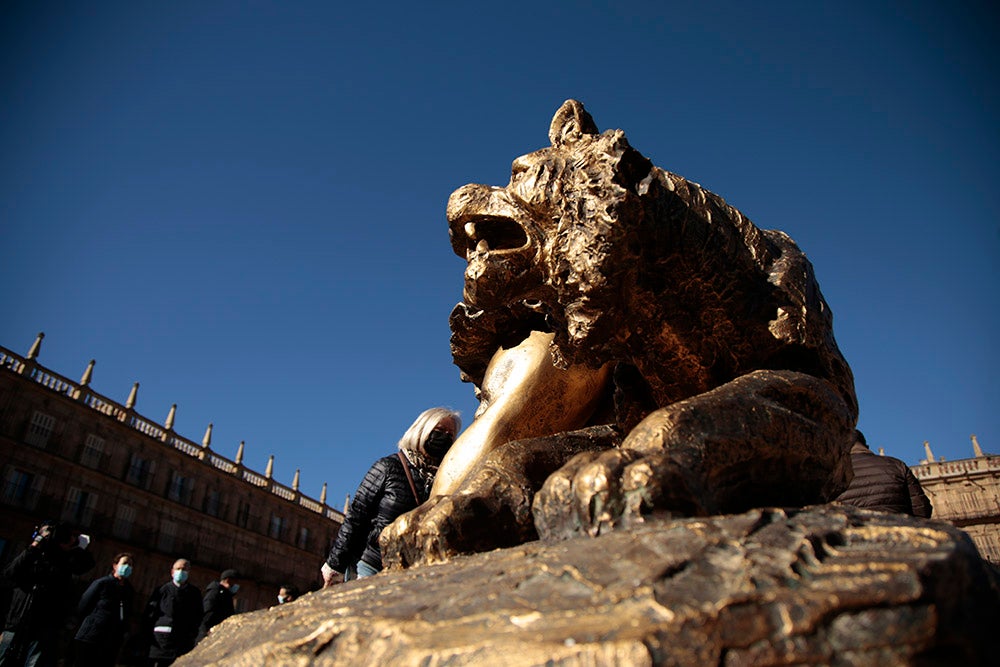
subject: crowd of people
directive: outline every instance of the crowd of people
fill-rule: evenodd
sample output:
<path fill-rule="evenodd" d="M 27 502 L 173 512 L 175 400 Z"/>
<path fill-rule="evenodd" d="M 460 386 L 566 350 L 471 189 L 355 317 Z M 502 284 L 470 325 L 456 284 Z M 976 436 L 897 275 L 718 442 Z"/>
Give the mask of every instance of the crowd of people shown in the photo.
<path fill-rule="evenodd" d="M 377 574 L 383 568 L 378 538 L 382 530 L 399 516 L 427 501 L 438 468 L 461 428 L 460 414 L 439 406 L 422 412 L 399 440 L 396 453 L 376 460 L 357 489 L 334 543 L 319 570 L 324 587 Z M 38 528 L 26 550 L 13 559 L 4 572 L 4 580 L 14 589 L 0 640 L 0 667 L 45 667 L 56 664 L 58 648 L 57 634 L 71 608 L 72 578 L 87 573 L 96 565 L 87 548 L 90 539 L 65 524 L 49 523 Z M 184 557 L 173 562 L 169 580 L 155 590 L 141 611 L 138 641 L 142 664 L 158 667 L 169 665 L 196 646 L 214 627 L 235 613 L 234 599 L 239 589 L 240 572 L 226 569 L 202 592 L 188 581 L 192 563 Z M 80 597 L 76 611 L 78 623 L 68 663 L 84 667 L 111 667 L 118 664 L 135 606 L 135 592 L 129 582 L 135 563 L 132 553 L 118 553 L 110 564 L 110 572 L 94 580 Z M 932 509 L 917 480 L 901 460 L 872 454 L 859 430 L 851 452 L 854 474 L 852 485 L 836 500 L 865 508 L 930 517 Z M 297 587 L 285 585 L 278 590 L 277 604 L 287 604 L 300 596 Z"/>
<path fill-rule="evenodd" d="M 48 667 L 60 664 L 81 667 L 112 667 L 118 664 L 169 665 L 193 648 L 215 626 L 235 613 L 234 597 L 239 589 L 239 571 L 228 569 L 206 587 L 205 594 L 188 581 L 191 565 L 184 557 L 173 562 L 169 581 L 155 589 L 143 608 L 136 609 L 136 594 L 129 580 L 136 562 L 132 553 L 118 553 L 109 564 L 109 572 L 93 580 L 75 601 L 73 578 L 84 575 L 97 566 L 88 548 L 90 539 L 65 523 L 49 522 L 37 528 L 28 547 L 10 562 L 3 572 L 4 582 L 11 587 L 11 596 L 0 639 L 0 667 Z M 298 590 L 289 584 L 278 589 L 278 605 L 290 602 L 298 596 Z M 59 637 L 69 619 L 75 619 L 75 633 L 69 646 Z M 122 649 L 128 639 L 129 655 Z"/>

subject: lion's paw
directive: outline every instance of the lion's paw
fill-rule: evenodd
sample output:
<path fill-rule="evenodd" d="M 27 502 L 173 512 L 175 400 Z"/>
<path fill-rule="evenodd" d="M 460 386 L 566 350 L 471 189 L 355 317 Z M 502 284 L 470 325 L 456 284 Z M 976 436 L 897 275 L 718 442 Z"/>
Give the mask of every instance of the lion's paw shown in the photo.
<path fill-rule="evenodd" d="M 444 559 L 448 542 L 448 516 L 451 510 L 450 496 L 440 496 L 433 498 L 411 511 L 399 517 L 382 531 L 379 539 L 382 555 L 383 566 L 388 569 L 399 567 L 406 567 L 418 563 L 436 562 Z"/>
<path fill-rule="evenodd" d="M 578 455 L 549 477 L 534 499 L 533 511 L 536 530 L 542 538 L 562 539 L 582 534 L 597 535 L 642 522 L 645 516 L 655 512 L 688 516 L 702 514 L 689 470 L 667 452 L 643 454 L 623 449 L 613 449 L 598 453 L 589 452 Z"/>
<path fill-rule="evenodd" d="M 531 489 L 496 468 L 484 465 L 455 494 L 435 497 L 412 511 L 403 515 L 382 531 L 381 541 L 383 564 L 386 568 L 407 567 L 415 564 L 441 562 L 456 554 L 477 552 L 519 544 L 537 538 L 531 516 Z"/>

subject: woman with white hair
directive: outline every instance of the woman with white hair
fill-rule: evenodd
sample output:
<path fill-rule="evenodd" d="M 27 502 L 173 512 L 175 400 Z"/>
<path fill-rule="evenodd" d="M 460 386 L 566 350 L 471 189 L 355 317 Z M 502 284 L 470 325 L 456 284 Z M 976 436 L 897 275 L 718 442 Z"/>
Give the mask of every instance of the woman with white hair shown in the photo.
<path fill-rule="evenodd" d="M 382 530 L 399 516 L 413 509 L 427 500 L 437 469 L 461 428 L 461 418 L 459 412 L 443 407 L 435 407 L 422 412 L 400 439 L 397 453 L 377 460 L 368 471 L 357 490 L 332 548 L 321 568 L 325 587 L 341 580 L 351 567 L 356 567 L 358 578 L 372 576 L 382 569 L 379 536 Z"/>

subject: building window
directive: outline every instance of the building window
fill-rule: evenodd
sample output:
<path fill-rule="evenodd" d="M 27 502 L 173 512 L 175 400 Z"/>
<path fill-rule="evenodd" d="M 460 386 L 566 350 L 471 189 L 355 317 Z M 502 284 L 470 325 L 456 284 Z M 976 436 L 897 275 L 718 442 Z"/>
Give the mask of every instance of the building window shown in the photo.
<path fill-rule="evenodd" d="M 177 526 L 176 522 L 168 520 L 162 520 L 158 543 L 158 548 L 162 551 L 168 552 L 173 550 L 176 539 Z"/>
<path fill-rule="evenodd" d="M 17 468 L 9 468 L 4 479 L 2 494 L 2 499 L 4 503 L 30 509 L 34 509 L 45 477 Z"/>
<path fill-rule="evenodd" d="M 70 487 L 63 513 L 63 519 L 68 521 L 81 527 L 86 526 L 90 523 L 97 500 L 97 495 L 93 493 L 85 491 L 75 487 Z"/>
<path fill-rule="evenodd" d="M 39 447 L 45 447 L 54 429 L 56 419 L 49 415 L 36 411 L 35 410 L 24 441 L 30 444 Z"/>
<path fill-rule="evenodd" d="M 269 530 L 269 537 L 276 539 L 282 539 L 286 526 L 286 522 L 284 518 L 272 513 Z"/>
<path fill-rule="evenodd" d="M 86 438 L 80 460 L 81 464 L 91 468 L 99 468 L 101 464 L 105 443 L 104 439 L 90 433 Z"/>
<path fill-rule="evenodd" d="M 145 459 L 137 454 L 133 453 L 131 458 L 130 466 L 125 480 L 129 483 L 144 489 L 149 489 L 155 469 L 155 461 Z"/>
<path fill-rule="evenodd" d="M 296 546 L 301 549 L 310 551 L 311 535 L 309 528 L 305 527 L 300 527 L 297 535 Z"/>
<path fill-rule="evenodd" d="M 203 512 L 209 516 L 218 517 L 220 513 L 220 505 L 221 495 L 218 490 L 211 489 L 206 492 L 203 502 Z"/>
<path fill-rule="evenodd" d="M 167 494 L 168 499 L 187 505 L 190 501 L 193 490 L 193 479 L 182 475 L 175 471 L 173 471 Z"/>
<path fill-rule="evenodd" d="M 116 510 L 113 528 L 113 532 L 114 536 L 120 539 L 126 540 L 130 539 L 133 525 L 135 520 L 136 512 L 134 507 L 123 505 L 119 505 Z"/>
<path fill-rule="evenodd" d="M 249 521 L 250 506 L 249 502 L 241 501 L 239 505 L 237 516 L 237 524 L 242 528 L 247 528 Z"/>

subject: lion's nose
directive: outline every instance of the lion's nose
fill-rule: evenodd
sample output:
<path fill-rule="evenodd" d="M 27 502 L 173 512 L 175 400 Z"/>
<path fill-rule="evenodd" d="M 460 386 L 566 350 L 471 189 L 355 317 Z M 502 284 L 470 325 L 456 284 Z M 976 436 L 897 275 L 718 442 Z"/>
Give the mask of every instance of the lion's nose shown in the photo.
<path fill-rule="evenodd" d="M 449 198 L 447 206 L 447 217 L 449 221 L 453 225 L 465 218 L 480 214 L 494 207 L 492 200 L 503 189 L 479 184 L 468 184 L 454 191 Z"/>

